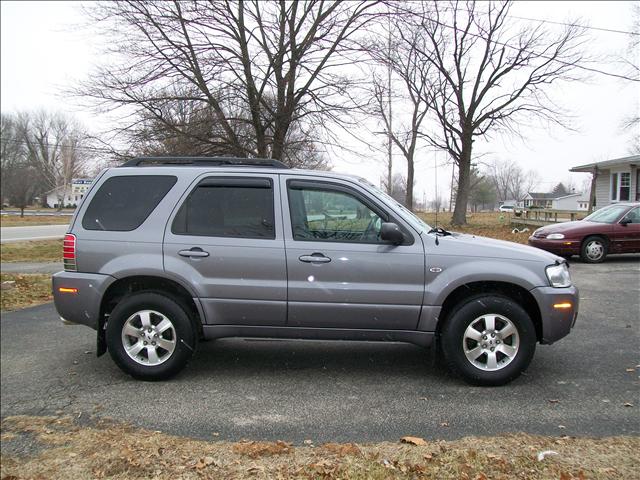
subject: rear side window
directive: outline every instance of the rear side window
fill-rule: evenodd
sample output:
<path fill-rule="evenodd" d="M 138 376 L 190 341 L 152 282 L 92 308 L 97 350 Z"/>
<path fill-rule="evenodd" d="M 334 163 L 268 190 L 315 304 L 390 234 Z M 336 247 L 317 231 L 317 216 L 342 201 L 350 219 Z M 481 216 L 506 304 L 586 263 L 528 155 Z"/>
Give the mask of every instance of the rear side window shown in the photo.
<path fill-rule="evenodd" d="M 210 178 L 202 181 L 186 199 L 175 218 L 172 227 L 172 233 L 180 235 L 191 235 L 244 238 L 275 239 L 273 186 L 270 179 L 254 178 Z"/>
<path fill-rule="evenodd" d="M 137 228 L 142 224 L 177 181 L 176 176 L 144 176 L 121 176 L 113 177 L 105 181 L 93 197 L 87 209 L 82 222 L 83 228 L 87 230 L 122 231 L 131 231 Z"/>

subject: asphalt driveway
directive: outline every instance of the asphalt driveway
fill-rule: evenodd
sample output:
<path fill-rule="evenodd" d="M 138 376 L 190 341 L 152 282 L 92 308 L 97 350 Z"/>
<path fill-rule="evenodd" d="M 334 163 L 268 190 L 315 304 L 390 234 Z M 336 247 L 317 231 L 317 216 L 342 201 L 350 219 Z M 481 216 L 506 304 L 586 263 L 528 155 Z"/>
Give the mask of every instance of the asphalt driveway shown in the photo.
<path fill-rule="evenodd" d="M 108 416 L 148 428 L 187 436 L 235 440 L 243 438 L 300 441 L 394 441 L 404 435 L 417 435 L 429 438 L 446 438 L 520 431 L 552 435 L 587 435 L 640 434 L 640 348 L 640 256 L 615 257 L 600 265 L 572 264 L 572 275 L 581 292 L 581 313 L 573 333 L 553 346 L 539 346 L 528 373 L 505 388 L 473 388 L 448 375 L 446 370 L 431 365 L 427 351 L 410 345 L 344 342 L 280 341 L 231 339 L 202 343 L 189 367 L 174 380 L 160 383 L 137 382 L 119 371 L 108 356 L 95 358 L 95 333 L 86 327 L 61 325 L 51 304 L 1 315 L 1 415 L 63 413 Z"/>

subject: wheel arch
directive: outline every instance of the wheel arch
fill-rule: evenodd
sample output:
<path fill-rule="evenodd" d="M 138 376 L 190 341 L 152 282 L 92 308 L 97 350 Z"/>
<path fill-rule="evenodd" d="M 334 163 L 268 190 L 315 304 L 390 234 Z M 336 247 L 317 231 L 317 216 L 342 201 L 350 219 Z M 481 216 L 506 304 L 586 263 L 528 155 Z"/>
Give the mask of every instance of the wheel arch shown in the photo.
<path fill-rule="evenodd" d="M 523 287 L 509 282 L 491 281 L 479 281 L 465 284 L 458 287 L 448 294 L 443 303 L 436 326 L 436 334 L 439 336 L 446 322 L 458 305 L 473 297 L 480 295 L 503 295 L 517 302 L 529 315 L 534 325 L 536 332 L 536 339 L 539 343 L 543 337 L 543 331 L 541 313 L 537 302 L 531 293 Z"/>
<path fill-rule="evenodd" d="M 120 300 L 129 294 L 145 291 L 158 292 L 173 298 L 184 306 L 198 336 L 202 337 L 204 314 L 199 303 L 184 285 L 174 280 L 163 277 L 148 275 L 137 275 L 120 278 L 111 284 L 105 292 L 101 300 L 98 329 L 98 356 L 106 352 L 105 326 L 110 313 Z"/>

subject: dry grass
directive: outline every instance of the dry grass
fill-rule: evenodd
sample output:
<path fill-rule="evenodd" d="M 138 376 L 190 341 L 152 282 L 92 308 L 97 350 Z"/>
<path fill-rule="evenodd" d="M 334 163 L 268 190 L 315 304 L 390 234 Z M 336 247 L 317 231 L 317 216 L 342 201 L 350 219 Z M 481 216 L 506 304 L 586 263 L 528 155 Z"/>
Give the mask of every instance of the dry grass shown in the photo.
<path fill-rule="evenodd" d="M 62 262 L 63 239 L 57 240 L 47 240 L 37 241 L 19 242 L 3 244 L 0 248 L 0 260 L 2 263 L 7 262 Z"/>
<path fill-rule="evenodd" d="M 636 437 L 582 438 L 555 438 L 522 434 L 493 437 L 468 437 L 454 441 L 428 441 L 424 447 L 401 443 L 356 444 L 294 445 L 283 442 L 246 442 L 236 443 L 194 440 L 136 428 L 106 420 L 93 419 L 90 426 L 80 426 L 68 417 L 8 417 L 2 421 L 2 455 L 0 461 L 3 479 L 51 478 L 62 479 L 216 479 L 267 478 L 290 479 L 462 479 L 469 480 L 504 479 L 591 479 L 638 478 L 640 461 L 640 439 Z M 38 448 L 29 456 L 11 456 L 12 446 L 22 438 L 36 439 Z M 537 453 L 552 450 L 558 453 L 538 462 Z"/>
<path fill-rule="evenodd" d="M 503 213 L 495 212 L 467 214 L 467 225 L 463 226 L 451 226 L 451 220 L 452 214 L 447 212 L 445 213 L 438 213 L 438 226 L 448 230 L 510 241 L 523 244 L 527 243 L 528 238 L 536 227 L 530 227 L 528 232 L 512 234 L 514 226 L 509 224 L 512 213 Z M 431 226 L 435 226 L 435 213 L 419 213 L 418 215 Z"/>
<path fill-rule="evenodd" d="M 0 302 L 2 311 L 8 311 L 15 310 L 51 301 L 53 300 L 51 281 L 51 276 L 42 274 L 25 274 L 4 273 L 0 274 L 1 280 Z"/>
<path fill-rule="evenodd" d="M 66 216 L 51 215 L 43 216 L 29 216 L 21 217 L 18 215 L 2 215 L 0 218 L 0 226 L 3 227 L 28 226 L 41 225 L 48 225 L 69 224 L 71 220 L 71 216 L 66 215 Z"/>

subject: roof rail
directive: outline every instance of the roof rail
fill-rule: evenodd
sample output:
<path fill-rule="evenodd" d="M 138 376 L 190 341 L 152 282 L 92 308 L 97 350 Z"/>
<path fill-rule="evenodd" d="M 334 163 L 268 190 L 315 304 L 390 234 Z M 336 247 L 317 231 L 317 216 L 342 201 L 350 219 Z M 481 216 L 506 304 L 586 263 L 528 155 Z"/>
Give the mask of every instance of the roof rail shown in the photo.
<path fill-rule="evenodd" d="M 272 159 L 229 157 L 208 157 L 168 156 L 166 157 L 139 157 L 126 162 L 119 166 L 124 167 L 157 166 L 227 166 L 250 167 L 264 167 L 288 169 L 287 165 L 280 161 Z"/>

